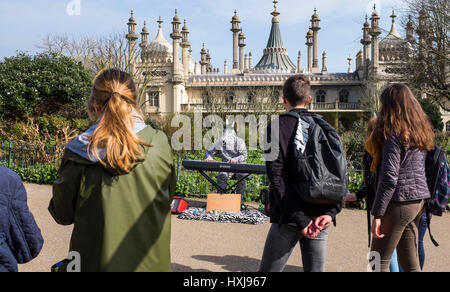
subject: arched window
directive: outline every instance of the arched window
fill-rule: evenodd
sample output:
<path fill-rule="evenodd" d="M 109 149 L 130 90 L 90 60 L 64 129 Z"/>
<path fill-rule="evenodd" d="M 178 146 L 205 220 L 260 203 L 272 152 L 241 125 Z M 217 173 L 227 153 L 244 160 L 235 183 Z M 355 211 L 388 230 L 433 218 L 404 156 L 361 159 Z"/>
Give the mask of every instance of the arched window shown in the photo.
<path fill-rule="evenodd" d="M 350 94 L 348 90 L 344 89 L 342 89 L 339 93 L 339 102 L 344 103 L 348 103 L 349 101 L 349 96 Z"/>
<path fill-rule="evenodd" d="M 316 97 L 316 102 L 319 103 L 324 103 L 326 100 L 326 91 L 324 90 L 319 90 L 318 92 L 317 90 Z"/>

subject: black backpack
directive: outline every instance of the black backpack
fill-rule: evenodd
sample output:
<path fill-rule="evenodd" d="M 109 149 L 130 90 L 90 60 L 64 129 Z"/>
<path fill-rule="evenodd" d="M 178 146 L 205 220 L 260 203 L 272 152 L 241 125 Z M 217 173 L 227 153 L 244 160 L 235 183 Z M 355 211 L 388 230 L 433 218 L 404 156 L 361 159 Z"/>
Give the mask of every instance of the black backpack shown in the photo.
<path fill-rule="evenodd" d="M 427 183 L 431 197 L 430 199 L 426 200 L 425 209 L 429 234 L 431 240 L 435 246 L 440 246 L 433 237 L 431 233 L 431 214 L 438 216 L 442 216 L 446 209 L 450 194 L 450 190 L 449 186 L 450 180 L 450 172 L 445 153 L 443 149 L 435 146 L 432 150 L 427 152 L 425 167 L 426 171 Z"/>
<path fill-rule="evenodd" d="M 308 140 L 305 147 L 304 152 L 296 151 L 291 151 L 292 156 L 289 174 L 293 187 L 302 200 L 307 203 L 333 205 L 342 203 L 348 190 L 348 186 L 347 163 L 341 139 L 335 129 L 322 119 L 322 117 L 312 113 L 308 113 L 301 116 L 293 111 L 286 114 L 298 118 L 300 124 L 300 119 L 304 121 L 308 126 Z M 299 125 L 297 123 L 297 130 Z"/>

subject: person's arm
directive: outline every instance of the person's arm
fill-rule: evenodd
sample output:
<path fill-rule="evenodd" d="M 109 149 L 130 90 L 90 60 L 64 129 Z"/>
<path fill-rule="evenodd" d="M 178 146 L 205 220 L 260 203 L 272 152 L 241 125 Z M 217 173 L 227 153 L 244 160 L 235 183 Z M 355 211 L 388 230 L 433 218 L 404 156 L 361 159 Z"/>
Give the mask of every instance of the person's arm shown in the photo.
<path fill-rule="evenodd" d="M 222 140 L 220 139 L 219 141 L 215 142 L 205 154 L 204 159 L 207 160 L 213 160 L 213 156 L 214 158 L 218 153 L 220 148 L 218 147 L 222 147 Z"/>
<path fill-rule="evenodd" d="M 399 170 L 400 170 L 401 156 L 401 151 L 402 145 L 400 140 L 396 137 L 390 137 L 383 148 L 382 155 L 382 164 L 381 171 L 379 177 L 379 182 L 375 198 L 372 209 L 372 215 L 376 217 L 383 217 L 388 205 L 391 200 L 397 186 Z"/>
<path fill-rule="evenodd" d="M 74 223 L 74 216 L 77 199 L 79 194 L 79 190 L 82 173 L 82 170 L 78 164 L 69 160 L 64 160 L 59 171 L 59 178 L 53 183 L 53 196 L 50 202 L 48 210 L 57 223 L 63 225 L 70 225 Z"/>
<path fill-rule="evenodd" d="M 21 264 L 27 263 L 38 256 L 42 248 L 44 241 L 39 228 L 33 216 L 28 207 L 27 200 L 27 194 L 24 186 L 19 177 L 17 177 L 17 185 L 13 194 L 12 193 L 11 214 L 12 220 L 10 229 L 12 242 L 13 245 L 11 249 L 18 263 Z"/>
<path fill-rule="evenodd" d="M 247 149 L 245 143 L 245 141 L 241 139 L 237 139 L 237 146 L 238 156 L 233 159 L 240 163 L 245 163 L 247 160 L 248 156 Z"/>

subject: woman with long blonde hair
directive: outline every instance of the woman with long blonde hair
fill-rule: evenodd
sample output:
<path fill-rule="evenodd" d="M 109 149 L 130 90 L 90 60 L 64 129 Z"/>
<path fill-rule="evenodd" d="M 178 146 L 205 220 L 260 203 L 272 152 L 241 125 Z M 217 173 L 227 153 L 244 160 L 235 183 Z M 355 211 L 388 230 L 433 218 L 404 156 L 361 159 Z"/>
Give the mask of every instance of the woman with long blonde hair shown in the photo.
<path fill-rule="evenodd" d="M 368 142 L 376 149 L 380 149 L 378 161 L 376 156 L 372 165 L 377 175 L 377 186 L 375 199 L 372 208 L 372 214 L 374 218 L 372 225 L 372 231 L 374 238 L 371 250 L 378 253 L 381 261 L 379 265 L 381 271 L 389 271 L 389 264 L 393 253 L 396 248 L 399 262 L 404 271 L 420 271 L 417 246 L 418 242 L 418 226 L 424 211 L 424 200 L 430 198 L 425 172 L 425 164 L 426 152 L 432 149 L 434 145 L 434 136 L 432 127 L 427 116 L 409 88 L 403 84 L 392 84 L 385 89 L 381 96 L 381 108 L 377 118 L 376 126 Z"/>
<path fill-rule="evenodd" d="M 58 224 L 65 225 L 75 224 L 69 249 L 80 254 L 81 271 L 170 271 L 170 205 L 176 182 L 172 152 L 165 134 L 146 125 L 138 110 L 136 87 L 130 75 L 117 69 L 110 69 L 103 72 L 96 78 L 88 104 L 88 111 L 97 123 L 67 145 L 59 173 L 59 178 L 53 185 L 53 196 L 48 209 Z M 58 269 L 65 270 L 64 265 Z"/>

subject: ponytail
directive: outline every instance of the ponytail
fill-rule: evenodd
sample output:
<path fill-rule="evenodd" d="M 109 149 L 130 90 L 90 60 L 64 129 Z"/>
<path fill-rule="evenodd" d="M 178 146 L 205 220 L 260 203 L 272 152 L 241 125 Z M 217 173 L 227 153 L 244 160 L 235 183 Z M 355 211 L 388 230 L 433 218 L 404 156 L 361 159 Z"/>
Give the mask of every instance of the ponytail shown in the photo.
<path fill-rule="evenodd" d="M 140 140 L 136 136 L 133 131 L 134 125 L 134 113 L 137 108 L 137 93 L 135 85 L 130 75 L 116 69 L 109 69 L 100 74 L 95 81 L 91 96 L 88 102 L 88 110 L 91 116 L 97 115 L 98 123 L 97 127 L 91 137 L 89 148 L 89 152 L 104 166 L 108 166 L 120 173 L 129 173 L 138 161 L 143 160 L 141 146 L 152 146 Z M 104 148 L 106 155 L 104 158 L 100 157 L 99 148 Z"/>

